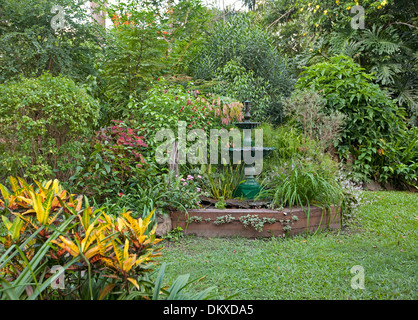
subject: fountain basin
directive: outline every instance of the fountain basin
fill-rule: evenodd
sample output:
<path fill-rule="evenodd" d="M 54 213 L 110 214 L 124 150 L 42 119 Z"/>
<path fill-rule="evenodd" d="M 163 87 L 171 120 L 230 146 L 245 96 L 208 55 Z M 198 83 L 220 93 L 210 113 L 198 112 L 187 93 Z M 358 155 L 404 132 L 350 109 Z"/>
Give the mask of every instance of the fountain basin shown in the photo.
<path fill-rule="evenodd" d="M 259 122 L 254 122 L 246 121 L 244 122 L 235 122 L 234 125 L 239 128 L 242 129 L 251 129 L 256 128 L 262 124 Z"/>
<path fill-rule="evenodd" d="M 269 155 L 272 151 L 276 150 L 276 148 L 272 147 L 245 147 L 241 148 L 229 148 L 223 149 L 229 151 L 230 158 L 234 158 L 234 153 L 238 159 L 243 160 L 244 158 L 244 152 L 251 152 L 250 156 L 253 158 L 255 157 L 256 153 L 262 151 L 262 157 L 263 159 Z"/>

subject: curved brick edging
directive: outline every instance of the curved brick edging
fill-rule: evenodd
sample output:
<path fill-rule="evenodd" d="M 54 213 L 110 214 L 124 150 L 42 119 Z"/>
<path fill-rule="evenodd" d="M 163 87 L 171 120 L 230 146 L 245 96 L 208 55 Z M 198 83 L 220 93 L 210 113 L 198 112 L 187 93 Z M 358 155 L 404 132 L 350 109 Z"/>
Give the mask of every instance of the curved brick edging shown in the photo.
<path fill-rule="evenodd" d="M 184 230 L 186 235 L 194 235 L 202 237 L 223 237 L 240 236 L 250 238 L 261 237 L 281 236 L 286 233 L 283 229 L 285 225 L 279 222 L 279 220 L 291 220 L 290 224 L 291 228 L 288 234 L 293 235 L 305 232 L 307 227 L 307 216 L 301 207 L 291 209 L 287 208 L 282 210 L 260 209 L 202 209 L 188 210 L 188 217 L 186 217 L 184 212 L 174 211 L 170 213 L 172 224 L 172 228 L 180 227 Z M 331 216 L 328 211 L 317 207 L 311 207 L 309 218 L 309 227 L 310 231 L 315 231 L 320 226 L 321 229 L 327 228 L 334 229 L 339 229 L 341 222 L 341 212 L 337 213 L 336 207 L 331 207 Z M 249 226 L 245 226 L 240 222 L 239 217 L 249 215 L 258 215 L 259 218 L 275 218 L 276 222 L 272 224 L 265 223 L 262 231 L 260 232 Z M 226 214 L 236 218 L 231 222 L 217 225 L 213 223 L 217 217 L 225 216 Z M 194 216 L 201 217 L 203 221 L 197 222 L 191 222 L 186 225 L 186 219 Z M 298 221 L 292 220 L 292 216 L 298 216 Z M 210 223 L 204 220 L 210 218 Z"/>

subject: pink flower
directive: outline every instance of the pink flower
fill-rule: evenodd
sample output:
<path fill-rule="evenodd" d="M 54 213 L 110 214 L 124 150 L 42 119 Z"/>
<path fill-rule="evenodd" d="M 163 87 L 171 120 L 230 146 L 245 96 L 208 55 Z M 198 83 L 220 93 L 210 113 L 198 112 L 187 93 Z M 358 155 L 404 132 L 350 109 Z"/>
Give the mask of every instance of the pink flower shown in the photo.
<path fill-rule="evenodd" d="M 187 185 L 187 182 L 185 182 L 184 181 L 183 186 Z"/>
<path fill-rule="evenodd" d="M 202 178 L 199 174 L 197 177 L 197 178 L 201 179 Z"/>
<path fill-rule="evenodd" d="M 187 181 L 183 178 L 181 178 L 181 181 Z"/>
<path fill-rule="evenodd" d="M 193 180 L 194 177 L 190 175 L 188 175 L 187 178 L 187 180 Z"/>
<path fill-rule="evenodd" d="M 197 188 L 197 192 L 200 192 L 202 190 L 199 188 Z"/>

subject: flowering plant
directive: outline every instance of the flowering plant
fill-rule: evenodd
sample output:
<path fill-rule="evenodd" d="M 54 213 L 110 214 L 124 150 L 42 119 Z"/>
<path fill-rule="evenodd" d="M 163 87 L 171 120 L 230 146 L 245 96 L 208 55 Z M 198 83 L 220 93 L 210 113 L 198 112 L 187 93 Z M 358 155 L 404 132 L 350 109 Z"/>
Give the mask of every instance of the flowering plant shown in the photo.
<path fill-rule="evenodd" d="M 181 206 L 176 207 L 176 209 L 182 210 L 186 209 L 199 208 L 200 204 L 200 196 L 202 192 L 200 186 L 200 180 L 203 178 L 199 175 L 195 176 L 188 174 L 186 177 L 175 175 L 174 180 L 171 176 L 169 185 L 170 189 L 173 190 L 171 202 L 176 204 L 176 202 L 181 203 Z M 167 178 L 170 177 L 168 174 Z"/>
<path fill-rule="evenodd" d="M 180 121 L 185 121 L 187 125 L 187 129 L 199 129 L 206 130 L 228 126 L 233 122 L 242 120 L 242 104 L 237 101 L 209 94 L 204 96 L 197 90 L 188 90 L 180 86 L 171 85 L 167 80 L 161 78 L 157 82 L 147 93 L 144 100 L 139 103 L 132 101 L 128 107 L 133 111 L 133 120 L 136 124 L 136 127 L 141 129 L 152 150 L 156 145 L 154 138 L 156 132 L 161 129 L 171 129 L 176 136 L 178 136 L 178 126 Z"/>
<path fill-rule="evenodd" d="M 98 130 L 92 142 L 92 151 L 89 157 L 82 165 L 78 167 L 75 175 L 69 179 L 75 180 L 78 189 L 87 194 L 94 194 L 98 200 L 117 194 L 121 195 L 129 184 L 138 179 L 147 166 L 146 162 L 142 153 L 148 146 L 144 141 L 144 137 L 139 135 L 139 131 L 128 127 L 125 123 L 119 120 L 112 120 L 113 125 Z"/>

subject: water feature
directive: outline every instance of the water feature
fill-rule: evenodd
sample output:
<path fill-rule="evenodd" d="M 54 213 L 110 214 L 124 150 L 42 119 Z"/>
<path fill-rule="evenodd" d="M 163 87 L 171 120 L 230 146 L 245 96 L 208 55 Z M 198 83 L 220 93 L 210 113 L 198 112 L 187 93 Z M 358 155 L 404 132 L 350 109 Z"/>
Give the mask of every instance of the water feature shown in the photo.
<path fill-rule="evenodd" d="M 251 122 L 250 105 L 250 101 L 244 101 L 244 121 L 234 123 L 234 125 L 243 131 L 243 144 L 242 148 L 228 148 L 231 160 L 238 153 L 240 158 L 239 159 L 244 161 L 244 166 L 245 180 L 238 186 L 234 192 L 234 197 L 241 197 L 245 199 L 253 199 L 260 193 L 261 189 L 260 185 L 256 179 L 256 173 L 255 162 L 247 163 L 246 159 L 254 159 L 255 156 L 262 151 L 262 159 L 266 158 L 275 148 L 263 147 L 254 146 L 254 142 L 252 139 L 252 130 L 261 125 L 260 122 Z"/>

